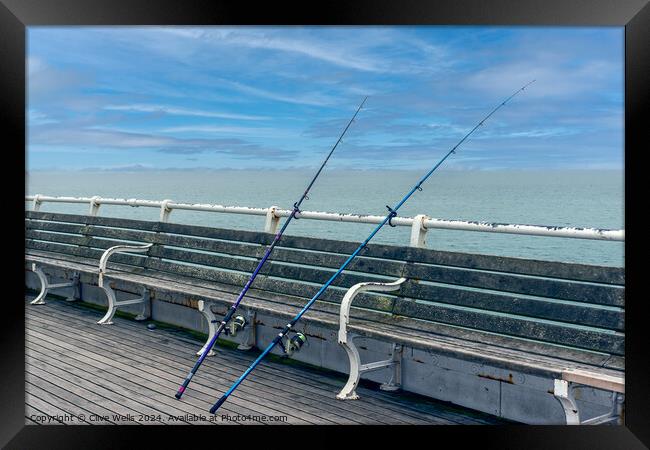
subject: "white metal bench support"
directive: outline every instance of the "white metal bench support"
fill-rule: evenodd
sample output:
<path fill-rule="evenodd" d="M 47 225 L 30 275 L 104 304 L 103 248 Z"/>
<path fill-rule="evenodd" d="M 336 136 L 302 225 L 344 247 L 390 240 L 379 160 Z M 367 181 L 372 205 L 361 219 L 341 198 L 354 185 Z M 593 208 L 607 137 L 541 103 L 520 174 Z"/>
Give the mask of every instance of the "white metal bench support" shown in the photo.
<path fill-rule="evenodd" d="M 38 277 L 40 281 L 41 289 L 38 295 L 30 304 L 33 305 L 41 305 L 46 304 L 45 298 L 49 290 L 67 287 L 73 287 L 73 288 L 70 294 L 66 299 L 66 301 L 74 301 L 78 299 L 79 295 L 79 273 L 75 272 L 71 281 L 62 283 L 50 284 L 45 273 L 42 270 L 37 264 L 33 263 L 32 266 L 32 270 Z"/>
<path fill-rule="evenodd" d="M 622 423 L 622 419 L 624 396 L 623 392 L 612 391 L 612 406 L 610 411 L 602 415 L 581 421 L 580 417 L 579 408 L 575 398 L 575 389 L 590 387 L 589 385 L 583 385 L 562 379 L 554 379 L 554 395 L 561 404 L 564 410 L 567 425 L 597 425 L 612 422 Z"/>
<path fill-rule="evenodd" d="M 146 320 L 150 315 L 151 308 L 150 301 L 150 291 L 146 288 L 142 286 L 142 293 L 141 297 L 119 301 L 118 302 L 114 288 L 103 281 L 106 274 L 106 267 L 110 256 L 116 253 L 125 252 L 146 253 L 151 248 L 153 244 L 146 244 L 142 245 L 120 245 L 109 248 L 102 255 L 100 259 L 98 286 L 103 289 L 107 296 L 108 302 L 108 309 L 106 315 L 96 323 L 102 325 L 108 325 L 113 324 L 112 319 L 115 313 L 120 306 L 135 304 L 142 304 L 142 309 L 140 314 L 135 317 L 135 320 Z M 149 313 L 146 311 L 149 305 Z"/>
<path fill-rule="evenodd" d="M 582 421 L 581 424 L 590 425 L 595 425 L 604 424 L 610 422 L 615 422 L 618 424 L 623 424 L 622 418 L 624 398 L 623 394 L 616 392 L 612 392 L 612 407 L 611 411 L 600 416 L 595 417 L 587 420 Z"/>
<path fill-rule="evenodd" d="M 217 323 L 219 323 L 211 309 L 203 300 L 198 300 L 198 310 L 202 313 L 206 320 L 208 325 L 209 334 L 205 344 L 196 354 L 197 356 L 201 356 L 212 339 L 216 333 Z M 215 352 L 211 349 L 207 356 L 214 356 Z"/>
<path fill-rule="evenodd" d="M 341 303 L 340 316 L 340 325 L 338 337 L 339 344 L 343 346 L 348 356 L 350 364 L 350 371 L 348 381 L 341 391 L 337 394 L 336 398 L 342 400 L 352 400 L 360 398 L 355 391 L 362 373 L 389 367 L 393 368 L 391 379 L 380 387 L 384 390 L 393 391 L 398 390 L 401 386 L 401 373 L 402 345 L 393 344 L 391 358 L 387 360 L 370 363 L 362 364 L 358 350 L 354 344 L 354 339 L 359 336 L 349 334 L 347 328 L 349 323 L 350 309 L 353 299 L 360 293 L 365 291 L 386 292 L 398 290 L 406 278 L 401 278 L 392 283 L 369 282 L 356 284 L 347 291 Z"/>
<path fill-rule="evenodd" d="M 135 317 L 135 320 L 141 321 L 146 319 L 151 315 L 147 313 L 147 307 L 150 301 L 150 295 L 149 291 L 146 287 L 142 287 L 142 293 L 141 297 L 119 301 L 116 298 L 116 294 L 113 288 L 107 284 L 101 286 L 107 295 L 108 303 L 108 310 L 104 317 L 97 322 L 97 324 L 104 325 L 109 325 L 113 324 L 112 320 L 118 308 L 122 306 L 134 304 L 141 304 L 142 308 L 141 313 Z"/>
<path fill-rule="evenodd" d="M 138 245 L 119 245 L 111 247 L 105 251 L 102 255 L 100 259 L 99 268 L 99 273 L 98 286 L 103 288 L 103 279 L 106 273 L 107 268 L 106 267 L 109 259 L 113 254 L 118 253 L 126 252 L 137 253 L 144 253 L 148 252 L 153 245 L 151 242 L 150 244 Z"/>
<path fill-rule="evenodd" d="M 203 315 L 207 321 L 209 334 L 205 344 L 196 354 L 197 356 L 201 356 L 210 342 L 213 338 L 220 322 L 216 317 L 209 306 L 202 300 L 198 300 L 198 309 Z M 244 338 L 237 348 L 240 350 L 250 350 L 256 345 L 256 328 L 255 323 L 256 313 L 252 310 L 248 310 L 246 313 L 246 318 L 247 324 L 244 330 Z M 215 352 L 211 349 L 207 356 L 214 356 Z"/>
<path fill-rule="evenodd" d="M 579 409 L 574 396 L 574 385 L 565 380 L 554 379 L 554 394 L 563 407 L 567 425 L 579 425 L 580 423 Z"/>
<path fill-rule="evenodd" d="M 255 311 L 249 309 L 246 312 L 246 318 L 247 324 L 243 331 L 244 337 L 236 349 L 246 351 L 251 349 L 255 347 L 256 343 L 256 315 Z"/>

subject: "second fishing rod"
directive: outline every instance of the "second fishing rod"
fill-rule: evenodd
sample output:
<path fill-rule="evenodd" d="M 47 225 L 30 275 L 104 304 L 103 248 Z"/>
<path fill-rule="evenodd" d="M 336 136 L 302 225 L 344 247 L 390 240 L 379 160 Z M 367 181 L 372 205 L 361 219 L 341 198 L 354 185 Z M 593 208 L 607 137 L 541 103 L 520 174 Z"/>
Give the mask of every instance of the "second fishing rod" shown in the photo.
<path fill-rule="evenodd" d="M 300 211 L 300 207 L 303 201 L 308 198 L 308 194 L 317 179 L 337 147 L 340 143 L 358 114 L 366 102 L 367 98 L 366 96 L 346 126 L 298 201 L 293 205 L 293 209 L 281 228 L 277 233 L 265 253 L 237 298 L 221 321 L 213 336 L 204 348 L 199 358 L 175 394 L 176 399 L 180 399 L 206 357 L 229 322 L 233 317 L 236 312 L 239 305 L 272 252 L 275 247 L 279 242 L 284 232 L 291 221 Z"/>
<path fill-rule="evenodd" d="M 387 205 L 388 213 L 383 220 L 358 247 L 347 259 L 341 266 L 302 309 L 284 328 L 248 368 L 217 401 L 210 409 L 210 413 L 214 414 L 228 398 L 274 347 L 279 344 L 284 348 L 283 339 L 292 329 L 301 318 L 325 291 L 337 277 L 341 274 L 350 263 L 367 245 L 380 229 L 388 223 L 390 226 L 394 226 L 391 221 L 397 214 L 398 209 L 417 191 L 422 190 L 421 186 L 433 173 L 451 154 L 455 153 L 456 149 L 488 119 L 498 110 L 517 94 L 522 91 L 535 80 L 533 80 L 518 90 L 495 108 L 488 114 L 471 130 L 422 177 L 415 185 L 393 208 Z"/>

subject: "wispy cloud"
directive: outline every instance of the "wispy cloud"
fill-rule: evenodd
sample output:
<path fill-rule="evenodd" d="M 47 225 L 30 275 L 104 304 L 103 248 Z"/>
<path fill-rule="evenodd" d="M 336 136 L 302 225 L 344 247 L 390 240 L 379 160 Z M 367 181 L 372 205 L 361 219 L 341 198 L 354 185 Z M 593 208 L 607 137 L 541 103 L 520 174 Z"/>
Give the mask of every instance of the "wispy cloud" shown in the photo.
<path fill-rule="evenodd" d="M 164 133 L 195 133 L 224 134 L 257 137 L 269 137 L 280 138 L 295 137 L 294 133 L 275 128 L 263 127 L 226 126 L 198 125 L 191 125 L 187 126 L 182 126 L 163 128 L 158 131 Z"/>
<path fill-rule="evenodd" d="M 387 165 L 416 169 L 456 142 L 493 107 L 533 77 L 538 81 L 504 108 L 464 144 L 453 167 L 514 167 L 623 165 L 623 32 L 616 29 L 501 27 L 378 27 L 41 27 L 28 29 L 28 165 L 32 168 L 70 165 L 76 167 L 119 167 L 140 164 L 154 168 L 186 167 L 194 156 L 206 167 L 274 167 L 276 161 L 303 167 L 319 164 L 323 150 L 338 136 L 364 95 L 371 96 L 344 140 L 345 151 L 336 154 L 331 165 L 342 163 L 368 168 Z"/>
<path fill-rule="evenodd" d="M 191 116 L 245 120 L 266 120 L 270 117 L 212 111 L 183 108 L 164 105 L 146 104 L 129 104 L 127 105 L 108 105 L 104 106 L 104 110 L 123 111 L 133 112 L 156 113 L 167 114 L 172 115 Z"/>
<path fill-rule="evenodd" d="M 340 99 L 314 92 L 305 95 L 297 94 L 284 94 L 247 85 L 243 83 L 225 79 L 221 79 L 220 82 L 229 86 L 240 92 L 254 96 L 287 103 L 303 105 L 320 106 L 327 106 L 340 103 Z"/>
<path fill-rule="evenodd" d="M 294 155 L 294 151 L 264 146 L 245 140 L 234 138 L 182 138 L 150 134 L 100 129 L 59 129 L 40 127 L 30 133 L 30 143 L 34 145 L 57 147 L 60 151 L 61 147 L 76 149 L 90 146 L 108 149 L 118 149 L 136 151 L 140 149 L 150 149 L 161 153 L 174 154 L 219 153 L 227 154 L 240 158 L 255 158 L 267 160 L 286 159 Z"/>
<path fill-rule="evenodd" d="M 48 124 L 57 123 L 58 121 L 39 111 L 32 109 L 28 110 L 28 121 L 30 125 L 35 126 Z"/>
<path fill-rule="evenodd" d="M 203 29 L 177 29 L 167 28 L 162 31 L 178 37 L 201 41 L 208 44 L 233 46 L 241 48 L 246 48 L 284 52 L 328 63 L 342 68 L 375 73 L 400 73 L 409 68 L 413 64 L 401 65 L 394 65 L 384 57 L 371 54 L 371 50 L 374 45 L 386 43 L 387 38 L 392 40 L 393 46 L 396 42 L 405 41 L 432 56 L 440 57 L 442 52 L 439 47 L 404 35 L 400 35 L 393 30 L 386 29 L 372 35 L 375 39 L 367 41 L 350 41 L 349 35 L 330 36 L 325 39 L 318 39 L 313 36 L 309 37 L 300 34 L 287 39 L 285 32 L 238 29 L 211 28 Z"/>

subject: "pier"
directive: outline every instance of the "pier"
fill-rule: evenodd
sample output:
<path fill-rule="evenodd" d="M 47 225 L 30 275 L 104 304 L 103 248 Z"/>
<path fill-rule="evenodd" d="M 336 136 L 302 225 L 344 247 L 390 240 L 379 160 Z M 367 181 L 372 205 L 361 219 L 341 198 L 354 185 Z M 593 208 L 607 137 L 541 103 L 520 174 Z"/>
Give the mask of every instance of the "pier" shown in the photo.
<path fill-rule="evenodd" d="M 370 244 L 302 319 L 297 330 L 308 338 L 301 350 L 286 356 L 278 349 L 227 403 L 228 423 L 248 423 L 247 416 L 286 423 L 491 423 L 576 424 L 621 423 L 624 413 L 625 272 L 623 268 L 431 250 L 425 244 L 427 229 L 442 228 L 481 232 L 553 236 L 561 239 L 624 240 L 624 230 L 450 221 L 419 216 L 394 218 L 394 225 L 411 227 L 410 241 L 401 245 Z M 214 321 L 225 313 L 273 236 L 284 210 L 129 199 L 54 197 L 38 195 L 25 198 L 32 206 L 26 213 L 26 287 L 32 290 L 27 306 L 27 421 L 44 414 L 64 423 L 73 415 L 110 423 L 134 422 L 135 415 L 166 423 L 223 423 L 206 412 L 213 401 L 226 389 L 352 251 L 358 243 L 285 235 L 238 311 L 244 326 L 233 323 L 180 402 L 172 396 L 214 330 Z M 250 231 L 179 224 L 172 221 L 174 209 L 265 216 L 263 230 Z M 159 208 L 158 222 L 100 216 L 102 204 Z M 374 216 L 302 211 L 300 219 L 374 223 Z M 44 203 L 88 203 L 88 215 L 43 212 L 40 207 Z"/>

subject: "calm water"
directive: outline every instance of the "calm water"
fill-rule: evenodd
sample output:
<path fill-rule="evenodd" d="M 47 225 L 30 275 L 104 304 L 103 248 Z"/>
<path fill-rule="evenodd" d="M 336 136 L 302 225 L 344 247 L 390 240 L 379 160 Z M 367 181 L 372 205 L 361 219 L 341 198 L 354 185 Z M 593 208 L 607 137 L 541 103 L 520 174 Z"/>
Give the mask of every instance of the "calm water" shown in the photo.
<path fill-rule="evenodd" d="M 619 171 L 502 171 L 478 172 L 442 171 L 437 173 L 400 210 L 400 216 L 412 216 L 422 213 L 434 218 L 584 227 L 624 228 L 624 196 L 623 173 Z M 180 202 L 265 207 L 276 205 L 289 210 L 312 176 L 312 170 L 295 171 L 133 172 L 96 172 L 34 172 L 27 175 L 27 193 L 60 196 L 94 196 L 158 200 L 169 199 Z M 428 247 L 436 249 L 617 266 L 623 266 L 624 243 L 442 230 L 430 230 L 427 236 Z M 384 215 L 385 205 L 397 203 L 425 171 L 324 171 L 303 206 L 305 210 Z M 299 219 L 291 224 L 287 234 L 357 241 L 363 240 L 375 226 Z M 170 220 L 182 223 L 251 230 L 263 230 L 265 217 L 189 211 L 173 211 Z M 159 214 L 157 209 L 120 206 L 101 206 L 100 215 L 156 220 Z M 409 227 L 384 227 L 372 241 L 393 244 L 408 244 Z M 88 211 L 88 205 L 44 204 L 42 210 L 84 214 Z"/>

